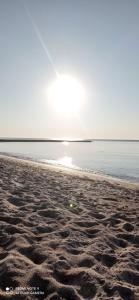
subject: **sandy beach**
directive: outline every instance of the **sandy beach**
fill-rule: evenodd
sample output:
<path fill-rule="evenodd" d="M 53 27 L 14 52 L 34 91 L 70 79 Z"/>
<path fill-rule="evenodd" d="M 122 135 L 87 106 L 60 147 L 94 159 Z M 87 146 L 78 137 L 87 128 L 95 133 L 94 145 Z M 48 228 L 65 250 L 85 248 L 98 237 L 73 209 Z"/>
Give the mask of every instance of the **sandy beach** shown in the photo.
<path fill-rule="evenodd" d="M 139 189 L 131 185 L 121 185 L 118 181 L 111 182 L 105 179 L 99 179 L 56 168 L 43 166 L 36 163 L 0 156 L 0 163 L 0 285 L 0 299 L 20 299 L 77 300 L 88 299 L 103 300 L 109 299 L 139 300 Z"/>

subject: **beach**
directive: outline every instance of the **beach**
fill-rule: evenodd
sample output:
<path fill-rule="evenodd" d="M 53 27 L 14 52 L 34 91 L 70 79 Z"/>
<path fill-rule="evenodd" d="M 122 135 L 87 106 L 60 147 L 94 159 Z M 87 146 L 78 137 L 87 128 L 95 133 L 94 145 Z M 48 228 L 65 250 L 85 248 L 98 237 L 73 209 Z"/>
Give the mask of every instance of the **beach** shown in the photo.
<path fill-rule="evenodd" d="M 135 185 L 120 182 L 102 177 L 93 176 L 80 172 L 67 170 L 61 167 L 48 166 L 33 162 L 8 157 L 0 156 L 0 276 L 0 299 L 17 299 L 80 300 L 87 299 L 104 300 L 108 299 L 125 300 L 139 299 L 139 188 Z"/>

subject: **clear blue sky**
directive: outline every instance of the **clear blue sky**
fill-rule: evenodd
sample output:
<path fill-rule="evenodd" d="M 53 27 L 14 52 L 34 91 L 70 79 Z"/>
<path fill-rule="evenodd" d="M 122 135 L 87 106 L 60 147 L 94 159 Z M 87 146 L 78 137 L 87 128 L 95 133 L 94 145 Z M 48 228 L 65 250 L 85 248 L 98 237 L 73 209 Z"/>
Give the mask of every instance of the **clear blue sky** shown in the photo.
<path fill-rule="evenodd" d="M 0 136 L 19 137 L 79 137 L 139 139 L 139 61 L 138 57 L 139 49 L 139 0 L 133 0 L 25 0 L 0 0 Z M 66 73 L 80 80 L 87 91 L 86 101 L 80 113 L 80 119 L 66 119 L 59 116 L 49 107 L 45 91 L 55 77 L 55 72 L 38 38 L 26 10 L 30 12 L 45 44 L 49 51 L 56 69 L 62 74 Z"/>

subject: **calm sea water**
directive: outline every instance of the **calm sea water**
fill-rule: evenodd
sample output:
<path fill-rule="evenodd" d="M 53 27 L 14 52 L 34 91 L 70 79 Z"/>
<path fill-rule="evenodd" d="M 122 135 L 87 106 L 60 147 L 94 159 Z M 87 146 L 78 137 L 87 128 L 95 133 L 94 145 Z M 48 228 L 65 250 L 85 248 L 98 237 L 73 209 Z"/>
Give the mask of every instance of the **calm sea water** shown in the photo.
<path fill-rule="evenodd" d="M 95 141 L 91 143 L 48 143 L 30 143 L 18 143 L 14 142 L 8 143 L 0 143 L 0 152 L 10 155 L 14 155 L 20 157 L 31 159 L 46 163 L 63 165 L 72 168 L 79 168 L 88 171 L 108 175 L 133 182 L 139 183 L 139 142 L 128 142 L 106 141 Z"/>

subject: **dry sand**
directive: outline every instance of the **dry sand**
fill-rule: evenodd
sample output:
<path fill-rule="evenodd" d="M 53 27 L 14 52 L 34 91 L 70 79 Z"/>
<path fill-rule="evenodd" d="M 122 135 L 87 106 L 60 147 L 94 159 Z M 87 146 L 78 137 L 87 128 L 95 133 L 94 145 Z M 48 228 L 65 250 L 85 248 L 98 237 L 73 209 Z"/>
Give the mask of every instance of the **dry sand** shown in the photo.
<path fill-rule="evenodd" d="M 0 278 L 0 299 L 28 299 L 68 300 L 95 299 L 99 300 L 114 299 L 118 300 L 139 299 L 139 191 L 136 187 L 122 186 L 117 183 L 86 176 L 81 176 L 73 172 L 71 174 L 65 171 L 15 159 L 0 157 L 0 164 Z M 6 291 L 6 288 L 11 288 L 11 292 Z"/>

